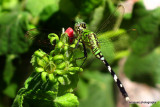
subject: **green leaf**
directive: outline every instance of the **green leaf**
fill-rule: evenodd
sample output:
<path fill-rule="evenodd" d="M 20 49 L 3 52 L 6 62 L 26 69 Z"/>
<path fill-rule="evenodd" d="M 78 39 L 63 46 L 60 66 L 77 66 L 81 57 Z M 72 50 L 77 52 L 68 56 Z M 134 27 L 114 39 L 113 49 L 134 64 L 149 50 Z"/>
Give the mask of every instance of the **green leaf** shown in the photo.
<path fill-rule="evenodd" d="M 54 1 L 51 5 L 46 6 L 46 8 L 42 11 L 40 15 L 40 19 L 44 21 L 48 20 L 51 16 L 59 10 L 59 4 L 60 0 L 51 0 Z"/>
<path fill-rule="evenodd" d="M 97 71 L 98 72 L 91 71 L 87 71 L 83 73 L 83 79 L 84 77 L 86 82 L 86 78 L 88 80 L 88 84 L 82 86 L 85 86 L 86 86 L 87 90 L 79 89 L 80 88 L 84 88 L 81 86 L 78 86 L 78 89 L 79 91 L 83 91 L 81 93 L 85 92 L 87 94 L 83 97 L 82 95 L 80 101 L 80 106 L 78 107 L 104 107 L 104 105 L 109 107 L 113 107 L 115 106 L 113 101 L 114 101 L 112 85 L 113 85 L 112 82 L 113 84 L 113 79 L 110 75 L 106 75 Z M 80 83 L 79 85 L 81 85 Z M 79 93 L 81 92 L 77 92 Z"/>
<path fill-rule="evenodd" d="M 73 89 L 77 87 L 78 79 L 79 81 L 78 73 L 77 73 L 73 75 L 68 75 L 68 78 L 63 78 L 66 80 L 63 82 L 68 82 L 69 84 L 64 83 L 66 84 L 64 85 L 60 84 L 59 87 L 58 94 L 61 95 L 62 95 L 69 92 L 73 92 Z"/>
<path fill-rule="evenodd" d="M 77 10 L 75 6 L 71 1 L 72 0 L 61 0 L 60 3 L 60 10 L 64 13 L 68 15 L 70 17 L 74 17 L 76 15 L 77 11 Z M 66 6 L 66 4 L 67 4 L 67 5 Z"/>
<path fill-rule="evenodd" d="M 12 63 L 13 59 L 17 56 L 13 55 L 7 55 L 5 67 L 3 74 L 3 80 L 7 83 L 5 84 L 9 85 L 14 74 L 15 68 Z"/>
<path fill-rule="evenodd" d="M 79 104 L 77 97 L 73 94 L 69 93 L 66 94 L 60 97 L 57 97 L 54 101 L 56 104 L 55 103 L 56 107 L 77 107 Z"/>
<path fill-rule="evenodd" d="M 5 9 L 15 9 L 13 8 L 17 7 L 21 5 L 18 5 L 18 0 L 2 0 L 2 8 Z"/>
<path fill-rule="evenodd" d="M 1 101 L 0 103 L 0 107 L 4 107 Z"/>
<path fill-rule="evenodd" d="M 115 9 L 115 7 L 113 1 L 109 1 L 108 0 L 104 1 L 101 1 L 101 5 L 98 6 L 100 7 L 96 7 L 93 13 L 93 17 L 91 21 L 90 20 L 89 28 L 90 30 L 95 31 L 95 33 L 99 32 L 100 31 L 96 31 L 100 29 L 100 30 L 104 29 L 104 25 L 102 29 L 102 25 L 101 27 L 102 24 L 107 24 L 107 26 L 113 26 L 112 25 L 114 26 L 114 24 L 110 23 L 111 20 L 113 20 L 113 19 L 109 20 L 105 20 L 108 19 L 109 15 L 111 15 Z M 112 27 L 109 28 L 110 27 L 108 27 L 109 29 L 106 29 L 106 26 L 105 29 L 108 30 L 111 29 Z M 91 7 L 92 6 L 88 7 L 91 8 Z"/>
<path fill-rule="evenodd" d="M 159 32 L 160 18 L 160 8 L 158 8 L 154 10 L 150 11 L 146 10 L 143 3 L 141 2 L 139 2 L 135 4 L 133 11 L 133 15 L 131 22 L 135 24 L 131 27 L 136 29 L 136 32 L 132 32 L 131 35 L 131 43 L 133 52 L 138 55 L 142 55 L 151 52 L 159 43 L 159 38 L 160 30 Z"/>
<path fill-rule="evenodd" d="M 141 107 L 136 104 L 130 104 L 130 106 L 128 107 Z"/>
<path fill-rule="evenodd" d="M 156 48 L 153 52 L 149 54 L 144 56 L 140 56 L 133 54 L 132 54 L 129 56 L 127 61 L 126 62 L 124 70 L 126 74 L 130 79 L 135 81 L 144 82 L 149 84 L 153 86 L 154 85 L 157 83 L 160 83 L 160 77 L 159 79 L 160 73 L 160 64 L 159 66 L 160 58 L 159 56 L 160 52 L 160 47 L 158 48 Z"/>
<path fill-rule="evenodd" d="M 27 0 L 26 9 L 28 9 L 34 17 L 37 16 L 38 16 L 42 13 L 40 12 L 44 12 L 42 14 L 42 19 L 45 20 L 50 16 L 52 16 L 50 15 L 57 11 L 59 7 L 58 8 L 59 0 Z"/>
<path fill-rule="evenodd" d="M 23 95 L 17 95 L 12 105 L 12 107 L 23 107 Z"/>
<path fill-rule="evenodd" d="M 96 8 L 93 14 L 93 18 L 90 22 L 89 27 L 90 30 L 95 31 L 96 31 L 98 26 L 102 19 L 103 18 L 104 6 L 98 6 L 100 7 Z"/>
<path fill-rule="evenodd" d="M 79 82 L 78 83 L 77 88 L 78 92 L 77 90 L 78 96 L 78 98 L 81 99 L 81 98 L 85 99 L 89 96 L 87 94 L 89 90 L 88 89 L 88 84 L 86 83 L 80 78 Z"/>
<path fill-rule="evenodd" d="M 4 94 L 12 98 L 14 98 L 16 95 L 17 88 L 17 84 L 13 84 L 15 83 L 8 85 L 8 86 L 3 92 Z"/>
<path fill-rule="evenodd" d="M 0 46 L 2 46 L 0 50 L 0 55 L 5 54 L 17 54 L 22 53 L 26 51 L 27 51 L 28 47 L 28 46 L 25 42 L 24 34 L 24 30 L 27 30 L 27 20 L 28 20 L 27 18 L 28 14 L 23 12 L 12 12 L 8 13 L 6 12 L 2 12 L 4 13 L 0 13 L 0 33 L 1 31 L 0 38 Z"/>
<path fill-rule="evenodd" d="M 83 16 L 84 14 L 84 16 L 89 14 L 91 12 L 97 7 L 102 4 L 103 0 L 97 0 L 99 1 L 93 0 L 83 0 L 83 2 L 81 6 L 81 11 L 80 11 Z M 86 9 L 86 7 L 87 7 L 87 8 Z"/>
<path fill-rule="evenodd" d="M 150 107 L 160 107 L 160 101 L 157 102 Z"/>
<path fill-rule="evenodd" d="M 27 89 L 22 88 L 19 92 L 15 99 L 13 104 L 12 107 L 21 107 L 32 106 L 36 107 L 34 106 L 43 107 L 45 106 L 50 107 L 54 107 L 54 103 L 53 100 L 55 96 L 55 93 L 52 91 L 48 91 L 44 92 L 39 90 L 40 91 L 34 92 L 31 90 L 27 91 Z"/>

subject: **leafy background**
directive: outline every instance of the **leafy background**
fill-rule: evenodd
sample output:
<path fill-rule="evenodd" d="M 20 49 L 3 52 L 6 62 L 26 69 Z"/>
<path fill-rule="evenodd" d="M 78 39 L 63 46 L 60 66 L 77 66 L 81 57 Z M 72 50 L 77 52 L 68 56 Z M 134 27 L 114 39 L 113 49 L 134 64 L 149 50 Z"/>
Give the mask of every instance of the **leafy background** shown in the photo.
<path fill-rule="evenodd" d="M 114 1 L 108 0 L 81 0 L 77 1 L 73 0 L 1 0 L 0 3 L 0 68 L 0 107 L 7 107 L 11 106 L 14 98 L 18 90 L 22 87 L 25 80 L 32 73 L 32 67 L 30 63 L 31 56 L 36 49 L 40 48 L 35 46 L 35 42 L 31 45 L 26 42 L 24 36 L 27 31 L 32 28 L 43 28 L 55 33 L 61 34 L 62 27 L 66 28 L 70 27 L 74 28 L 74 23 L 78 21 L 83 21 L 87 23 L 88 27 L 94 31 L 110 14 L 114 13 L 119 2 L 115 0 Z M 159 45 L 160 35 L 160 7 L 153 10 L 146 10 L 143 1 L 135 2 L 133 0 L 134 4 L 132 12 L 124 15 L 121 25 L 121 29 L 115 32 L 112 29 L 110 32 L 106 31 L 102 31 L 102 35 L 108 35 L 109 39 L 102 43 L 101 50 L 105 57 L 122 80 L 130 96 L 136 96 L 140 97 L 142 91 L 149 90 L 148 93 L 143 93 L 143 96 L 148 100 L 158 100 L 158 95 L 160 96 L 159 88 L 160 80 L 160 49 Z M 119 94 L 117 87 L 109 73 L 106 73 L 106 68 L 99 60 L 95 58 L 89 50 L 87 50 L 89 54 L 87 60 L 83 66 L 84 72 L 80 74 L 80 81 L 75 92 L 79 98 L 80 103 L 79 107 L 101 107 L 108 106 L 112 107 L 117 106 L 129 106 L 128 104 L 124 104 L 123 98 Z M 153 88 L 157 92 L 153 95 Z M 47 48 L 48 47 L 42 44 L 43 48 Z M 81 55 L 74 54 L 78 56 L 83 56 L 83 51 Z M 109 26 L 115 26 L 111 22 Z M 128 30 L 135 28 L 136 31 Z M 132 7 L 131 5 L 127 5 L 128 7 Z M 138 88 L 137 85 L 143 88 Z M 128 1 L 121 1 L 124 3 Z M 83 61 L 79 61 L 80 64 Z"/>

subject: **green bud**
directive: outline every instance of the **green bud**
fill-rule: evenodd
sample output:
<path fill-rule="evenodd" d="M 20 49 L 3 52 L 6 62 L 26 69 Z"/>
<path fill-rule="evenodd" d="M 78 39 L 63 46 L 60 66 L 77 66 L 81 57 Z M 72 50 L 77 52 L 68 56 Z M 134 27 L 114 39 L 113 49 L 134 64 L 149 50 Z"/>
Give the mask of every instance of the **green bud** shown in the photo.
<path fill-rule="evenodd" d="M 78 67 L 71 67 L 67 70 L 71 73 L 69 74 L 73 74 L 77 72 L 82 72 L 84 70 L 82 68 Z"/>
<path fill-rule="evenodd" d="M 68 49 L 68 44 L 65 44 L 64 49 L 64 51 L 67 51 Z"/>
<path fill-rule="evenodd" d="M 40 50 L 38 50 L 33 54 L 36 56 L 40 58 L 41 58 L 47 62 L 48 60 L 47 55 L 49 55 L 44 52 Z"/>
<path fill-rule="evenodd" d="M 70 65 L 69 63 L 69 67 L 72 67 L 73 66 L 72 62 Z"/>
<path fill-rule="evenodd" d="M 37 72 L 43 72 L 45 70 L 41 67 L 36 67 L 35 70 Z"/>
<path fill-rule="evenodd" d="M 53 55 L 55 51 L 56 50 L 52 50 L 50 53 L 50 56 L 54 56 Z"/>
<path fill-rule="evenodd" d="M 37 62 L 39 66 L 43 67 L 47 64 L 46 63 L 43 59 L 37 58 Z"/>
<path fill-rule="evenodd" d="M 64 62 L 59 64 L 55 67 L 58 69 L 64 69 L 66 67 L 66 63 Z"/>
<path fill-rule="evenodd" d="M 42 72 L 41 75 L 41 77 L 43 81 L 44 82 L 48 81 L 46 79 L 47 73 L 46 72 Z"/>
<path fill-rule="evenodd" d="M 48 77 L 49 75 L 49 80 L 53 82 L 55 82 L 55 78 L 53 74 L 49 74 Z"/>
<path fill-rule="evenodd" d="M 66 85 L 69 85 L 71 82 L 68 77 L 68 75 L 63 75 L 64 80 Z"/>
<path fill-rule="evenodd" d="M 61 75 L 63 75 L 63 70 L 55 70 L 55 73 Z"/>
<path fill-rule="evenodd" d="M 71 48 L 75 48 L 76 46 L 76 44 L 74 44 L 70 45 Z"/>
<path fill-rule="evenodd" d="M 59 79 L 57 80 L 61 83 L 59 84 L 65 85 L 65 81 L 63 77 L 61 76 L 57 78 Z"/>
<path fill-rule="evenodd" d="M 60 55 L 56 55 L 53 57 L 53 61 L 56 63 L 59 63 L 63 61 L 64 59 L 64 57 L 61 53 Z"/>
<path fill-rule="evenodd" d="M 62 42 L 58 42 L 57 47 L 61 49 L 63 45 L 63 43 Z"/>
<path fill-rule="evenodd" d="M 35 55 L 39 57 L 41 57 L 45 55 L 47 53 L 45 53 L 39 49 L 40 50 L 35 51 L 34 54 Z"/>

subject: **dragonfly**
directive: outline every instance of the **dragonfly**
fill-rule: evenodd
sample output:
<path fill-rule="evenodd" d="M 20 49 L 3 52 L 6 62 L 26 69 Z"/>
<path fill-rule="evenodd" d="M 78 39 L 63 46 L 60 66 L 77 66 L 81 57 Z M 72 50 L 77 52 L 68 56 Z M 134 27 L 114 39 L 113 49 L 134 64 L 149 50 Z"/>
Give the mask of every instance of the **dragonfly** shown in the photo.
<path fill-rule="evenodd" d="M 82 66 L 86 60 L 87 58 L 87 52 L 86 47 L 87 47 L 91 50 L 95 57 L 104 63 L 104 64 L 107 68 L 111 75 L 113 76 L 114 80 L 116 83 L 119 89 L 127 102 L 130 101 L 129 97 L 122 83 L 119 79 L 118 77 L 113 70 L 110 65 L 105 58 L 102 53 L 100 49 L 100 44 L 98 43 L 100 43 L 97 37 L 96 33 L 93 32 L 87 29 L 87 26 L 85 22 L 79 22 L 75 24 L 74 29 L 77 41 L 78 41 L 75 47 L 77 48 L 80 44 L 81 42 L 84 52 L 83 50 L 84 56 L 80 58 L 77 59 L 83 59 L 84 57 L 84 60 L 82 64 L 80 65 Z M 124 7 L 122 5 L 118 5 L 117 9 L 104 21 L 101 26 L 96 28 L 98 28 L 96 32 L 99 34 L 99 33 L 111 28 L 111 25 L 108 24 L 112 24 L 113 25 L 117 22 L 113 20 L 113 17 L 118 13 L 119 16 L 120 16 L 119 19 L 120 20 L 122 19 L 124 12 Z M 117 11 L 119 10 L 120 11 L 119 13 Z M 115 32 L 117 31 L 114 28 Z M 118 27 L 117 28 L 118 30 Z"/>
<path fill-rule="evenodd" d="M 101 51 L 100 50 L 100 46 L 97 38 L 95 33 L 87 29 L 86 24 L 85 22 L 79 22 L 81 23 L 76 23 L 74 27 L 74 29 L 76 33 L 78 36 L 78 42 L 76 46 L 80 45 L 79 44 L 79 42 L 81 42 L 83 46 L 84 50 L 84 58 L 87 58 L 87 55 L 86 46 L 91 49 L 92 52 L 95 56 L 97 58 L 103 62 L 112 76 L 113 76 L 114 80 L 117 84 L 117 85 L 119 88 L 122 94 L 125 98 L 126 101 L 129 101 L 129 97 L 124 87 L 121 82 L 118 78 L 117 76 L 107 61 L 104 57 Z"/>
<path fill-rule="evenodd" d="M 75 34 L 76 32 L 78 43 L 77 41 L 76 47 L 81 43 L 83 47 L 84 53 L 84 57 L 81 58 L 84 58 L 86 61 L 87 55 L 86 47 L 87 47 L 91 50 L 95 57 L 101 61 L 102 62 L 103 62 L 107 69 L 114 79 L 114 80 L 118 87 L 121 93 L 127 102 L 134 104 L 133 103 L 137 104 L 147 103 L 149 103 L 147 104 L 152 103 L 152 104 L 157 102 L 153 101 L 131 101 L 126 90 L 125 89 L 125 88 L 120 80 L 105 58 L 102 53 L 100 49 L 100 47 L 98 39 L 96 33 L 95 33 L 90 30 L 88 30 L 85 22 L 79 22 L 75 24 L 74 28 Z"/>

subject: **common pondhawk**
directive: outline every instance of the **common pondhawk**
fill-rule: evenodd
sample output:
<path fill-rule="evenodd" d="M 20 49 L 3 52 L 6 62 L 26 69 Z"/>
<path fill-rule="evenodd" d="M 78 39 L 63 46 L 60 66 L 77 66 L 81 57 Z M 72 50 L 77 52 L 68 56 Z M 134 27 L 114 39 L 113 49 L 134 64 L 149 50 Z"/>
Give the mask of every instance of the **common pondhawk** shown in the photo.
<path fill-rule="evenodd" d="M 105 59 L 101 51 L 100 50 L 99 43 L 95 33 L 91 31 L 86 29 L 86 24 L 83 22 L 79 23 L 76 23 L 74 28 L 76 33 L 78 36 L 78 41 L 77 46 L 80 41 L 83 45 L 84 49 L 84 54 L 85 56 L 83 57 L 87 57 L 86 46 L 88 46 L 91 50 L 94 55 L 105 64 L 109 72 L 110 72 L 118 86 L 123 96 L 125 97 L 126 101 L 129 101 L 129 98 L 127 93 L 121 82 L 118 78 L 116 74 L 114 72 L 111 67 Z"/>
<path fill-rule="evenodd" d="M 78 47 L 79 43 L 82 43 L 82 45 L 84 49 L 84 56 L 85 60 L 87 56 L 86 46 L 91 49 L 92 52 L 95 56 L 97 58 L 103 62 L 112 76 L 113 76 L 114 80 L 119 88 L 119 89 L 124 97 L 125 97 L 125 100 L 130 103 L 156 103 L 155 101 L 131 101 L 124 87 L 121 82 L 118 78 L 117 76 L 107 61 L 104 57 L 100 49 L 99 43 L 97 37 L 96 33 L 92 32 L 93 31 L 88 30 L 85 22 L 79 22 L 75 24 L 74 29 L 76 33 L 78 42 L 77 45 Z"/>

